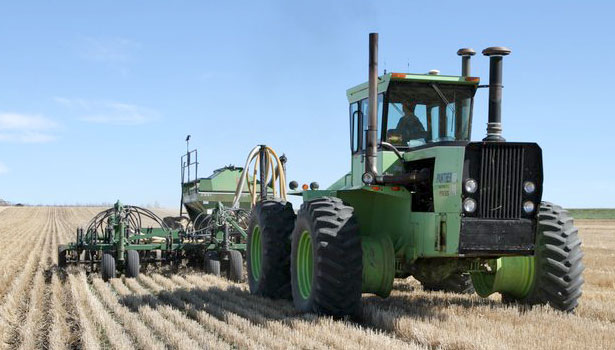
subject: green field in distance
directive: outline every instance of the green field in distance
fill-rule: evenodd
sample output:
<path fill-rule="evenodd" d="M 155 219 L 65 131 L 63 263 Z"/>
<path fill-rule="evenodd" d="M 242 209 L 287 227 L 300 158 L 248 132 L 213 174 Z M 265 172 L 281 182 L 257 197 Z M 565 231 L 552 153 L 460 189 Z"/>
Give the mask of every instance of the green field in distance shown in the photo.
<path fill-rule="evenodd" d="M 576 219 L 615 219 L 615 209 L 602 208 L 598 209 L 568 209 L 571 215 Z"/>

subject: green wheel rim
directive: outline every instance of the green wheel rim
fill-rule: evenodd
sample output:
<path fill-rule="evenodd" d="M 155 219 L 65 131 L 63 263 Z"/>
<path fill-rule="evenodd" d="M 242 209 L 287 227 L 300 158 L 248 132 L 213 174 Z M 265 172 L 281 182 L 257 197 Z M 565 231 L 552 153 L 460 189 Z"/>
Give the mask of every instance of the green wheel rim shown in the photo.
<path fill-rule="evenodd" d="M 303 299 L 308 299 L 311 293 L 313 272 L 313 262 L 312 241 L 310 233 L 307 231 L 303 231 L 299 240 L 296 267 L 298 285 L 300 294 Z"/>
<path fill-rule="evenodd" d="M 261 272 L 262 250 L 261 238 L 261 234 L 259 226 L 255 226 L 251 236 L 250 257 L 252 278 L 257 282 L 260 278 Z"/>
<path fill-rule="evenodd" d="M 486 297 L 495 292 L 504 293 L 516 298 L 523 298 L 527 296 L 533 288 L 535 277 L 535 257 L 528 257 L 519 256 L 517 257 L 503 257 L 491 262 L 492 267 L 497 273 L 475 272 L 471 273 L 473 284 L 478 295 L 482 297 Z"/>

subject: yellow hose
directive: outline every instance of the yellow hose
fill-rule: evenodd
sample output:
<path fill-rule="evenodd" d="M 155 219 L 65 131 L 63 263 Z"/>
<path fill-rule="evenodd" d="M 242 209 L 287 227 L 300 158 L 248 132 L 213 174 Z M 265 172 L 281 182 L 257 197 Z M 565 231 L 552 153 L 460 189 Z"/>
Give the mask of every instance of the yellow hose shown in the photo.
<path fill-rule="evenodd" d="M 249 193 L 250 193 L 252 207 L 256 204 L 260 192 L 256 190 L 257 182 L 258 164 L 260 164 L 260 155 L 261 147 L 264 148 L 265 155 L 270 166 L 267 166 L 266 169 L 259 169 L 265 171 L 265 182 L 260 184 L 260 186 L 267 186 L 271 182 L 272 190 L 272 194 L 274 198 L 280 198 L 286 200 L 286 180 L 283 166 L 277 154 L 271 147 L 265 146 L 256 146 L 249 154 L 241 174 L 239 182 L 237 186 L 233 203 L 233 207 L 238 208 L 244 185 L 247 183 Z M 251 184 L 248 178 L 252 163 L 254 163 Z M 276 190 L 276 181 L 279 191 Z"/>

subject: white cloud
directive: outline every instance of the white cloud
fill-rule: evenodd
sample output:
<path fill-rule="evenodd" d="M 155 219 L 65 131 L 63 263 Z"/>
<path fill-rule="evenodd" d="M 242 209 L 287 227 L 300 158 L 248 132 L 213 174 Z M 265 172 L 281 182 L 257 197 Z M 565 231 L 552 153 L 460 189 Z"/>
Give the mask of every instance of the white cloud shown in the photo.
<path fill-rule="evenodd" d="M 102 124 L 123 125 L 139 125 L 144 124 L 158 117 L 158 113 L 150 108 L 136 105 L 111 101 L 97 101 L 81 99 L 73 99 L 61 97 L 56 97 L 54 100 L 58 103 L 79 113 L 78 119 L 83 121 Z"/>
<path fill-rule="evenodd" d="M 53 128 L 57 126 L 56 123 L 44 117 L 35 115 L 28 115 L 12 113 L 0 113 L 0 130 L 39 130 Z"/>
<path fill-rule="evenodd" d="M 92 61 L 108 63 L 126 63 L 131 61 L 135 51 L 139 49 L 141 45 L 134 41 L 124 38 L 95 38 L 89 37 L 84 39 L 82 50 L 82 56 L 87 59 Z"/>
<path fill-rule="evenodd" d="M 0 175 L 4 174 L 8 172 L 8 169 L 4 163 L 0 162 Z"/>
<path fill-rule="evenodd" d="M 52 120 L 42 116 L 36 115 L 30 115 L 14 113 L 0 113 L 0 142 L 35 143 L 44 143 L 52 141 L 57 138 L 53 135 L 48 132 L 56 128 L 57 124 Z"/>

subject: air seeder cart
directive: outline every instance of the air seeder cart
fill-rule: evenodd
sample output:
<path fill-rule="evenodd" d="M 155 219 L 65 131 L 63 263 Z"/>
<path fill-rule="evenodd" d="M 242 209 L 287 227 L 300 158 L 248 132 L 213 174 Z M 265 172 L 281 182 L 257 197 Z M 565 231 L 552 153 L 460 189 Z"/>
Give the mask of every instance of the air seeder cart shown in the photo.
<path fill-rule="evenodd" d="M 291 298 L 298 310 L 335 315 L 348 315 L 357 311 L 362 293 L 372 293 L 385 298 L 391 293 L 394 278 L 413 276 L 427 289 L 457 292 L 475 292 L 484 297 L 499 291 L 505 301 L 527 304 L 548 304 L 559 310 L 570 311 L 577 306 L 583 280 L 581 242 L 571 217 L 559 206 L 542 201 L 543 177 L 541 148 L 535 143 L 506 142 L 501 134 L 502 58 L 511 51 L 502 47 L 489 47 L 482 52 L 490 58 L 489 111 L 487 137 L 481 141 L 471 141 L 470 135 L 474 94 L 480 86 L 478 78 L 470 76 L 470 57 L 475 53 L 471 48 L 457 51 L 462 58 L 462 76 L 444 76 L 433 70 L 428 74 L 392 73 L 377 75 L 377 34 L 370 34 L 369 81 L 348 90 L 350 130 L 351 170 L 326 190 L 303 190 L 303 204 L 296 215 L 290 203 L 282 200 L 267 200 L 255 206 L 248 231 L 247 262 L 251 293 L 275 298 Z"/>
<path fill-rule="evenodd" d="M 275 151 L 266 145 L 258 145 L 250 152 L 243 168 L 230 165 L 216 170 L 207 178 L 198 178 L 198 151 L 187 148 L 187 152 L 182 158 L 182 196 L 180 210 L 180 217 L 185 207 L 191 224 L 191 237 L 209 237 L 210 244 L 204 254 L 204 264 L 206 272 L 220 275 L 220 269 L 229 271 L 242 268 L 246 247 L 247 229 L 251 208 L 260 200 L 270 197 L 279 197 L 286 198 L 285 181 L 285 156 L 278 157 Z M 260 184 L 267 183 L 266 187 Z M 191 136 L 186 139 L 187 143 Z"/>
<path fill-rule="evenodd" d="M 283 163 L 268 146 L 259 146 L 253 150 L 245 168 L 229 166 L 216 170 L 210 177 L 198 178 L 197 150 L 189 151 L 182 157 L 182 207 L 179 217 L 166 217 L 162 219 L 149 209 L 125 205 L 118 201 L 113 207 L 97 214 L 86 227 L 77 229 L 75 242 L 58 247 L 58 263 L 61 268 L 69 264 L 83 264 L 91 271 L 100 271 L 104 280 L 115 277 L 117 272 L 124 272 L 125 277 L 137 277 L 143 263 L 171 264 L 177 266 L 185 263 L 203 266 L 206 272 L 219 275 L 223 272 L 232 281 L 241 281 L 243 277 L 243 259 L 245 255 L 247 230 L 251 206 L 260 198 L 266 198 L 268 194 L 285 196 L 285 191 L 280 183 L 280 192 L 275 191 L 276 182 L 284 179 Z M 264 169 L 260 179 L 248 176 L 247 168 L 255 158 L 267 160 L 259 163 L 260 169 L 271 168 L 271 180 Z M 185 205 L 189 218 L 180 215 Z M 260 182 L 270 184 L 261 190 Z M 274 157 L 279 166 L 274 167 Z"/>

